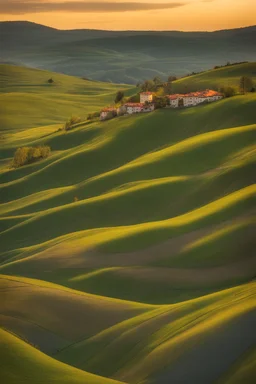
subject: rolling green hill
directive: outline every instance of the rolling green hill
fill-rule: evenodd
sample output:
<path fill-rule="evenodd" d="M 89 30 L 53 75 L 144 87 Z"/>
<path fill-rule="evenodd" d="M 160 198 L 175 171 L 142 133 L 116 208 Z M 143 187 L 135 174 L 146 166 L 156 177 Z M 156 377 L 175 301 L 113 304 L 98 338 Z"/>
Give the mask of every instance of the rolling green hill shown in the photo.
<path fill-rule="evenodd" d="M 239 81 L 242 76 L 247 76 L 253 79 L 254 84 L 256 84 L 256 63 L 246 63 L 244 64 L 236 65 L 212 70 L 208 71 L 195 75 L 184 78 L 173 82 L 173 92 L 187 92 L 208 89 L 206 88 L 218 90 L 221 87 L 226 87 L 230 86 L 239 89 Z"/>
<path fill-rule="evenodd" d="M 95 384 L 118 384 L 118 381 L 110 380 L 93 375 L 56 361 L 48 356 L 45 355 L 39 351 L 13 335 L 6 332 L 0 329 L 1 339 L 1 360 L 0 364 L 1 368 L 1 378 L 5 383 L 12 384 L 19 382 L 22 383 L 29 383 L 34 384 L 46 382 L 57 383 L 78 384 L 82 383 Z"/>
<path fill-rule="evenodd" d="M 83 122 L 68 132 L 57 129 L 73 113 L 82 115 L 111 102 L 119 85 L 89 81 L 43 71 L 4 65 L 0 71 L 0 81 L 3 91 L 0 96 L 7 106 L 1 128 L 1 153 L 0 172 L 1 194 L 0 219 L 0 295 L 1 357 L 0 370 L 5 384 L 24 383 L 91 383 L 162 384 L 177 383 L 222 384 L 253 383 L 255 372 L 254 356 L 255 300 L 255 204 L 256 198 L 255 175 L 256 94 L 250 93 L 187 109 L 162 109 L 149 114 L 121 117 L 106 121 Z M 241 75 L 254 70 L 254 63 L 232 68 L 232 73 L 225 68 L 175 82 L 174 87 L 195 86 L 195 79 L 204 87 L 213 87 L 219 80 L 236 82 Z M 31 145 L 49 145 L 52 151 L 49 158 L 15 169 L 9 167 L 16 148 Z M 128 95 L 136 92 L 133 87 L 123 85 Z M 53 77 L 55 83 L 47 84 L 48 77 Z"/>
<path fill-rule="evenodd" d="M 101 107 L 114 103 L 116 91 L 121 89 L 127 91 L 127 95 L 134 93 L 134 88 L 128 85 L 103 83 L 46 71 L 39 70 L 11 65 L 0 64 L 0 98 L 1 112 L 0 123 L 1 129 L 31 128 L 53 124 L 62 123 L 72 115 L 77 115 L 82 118 L 86 118 L 88 113 L 98 111 Z M 52 78 L 55 83 L 49 84 L 47 81 Z"/>

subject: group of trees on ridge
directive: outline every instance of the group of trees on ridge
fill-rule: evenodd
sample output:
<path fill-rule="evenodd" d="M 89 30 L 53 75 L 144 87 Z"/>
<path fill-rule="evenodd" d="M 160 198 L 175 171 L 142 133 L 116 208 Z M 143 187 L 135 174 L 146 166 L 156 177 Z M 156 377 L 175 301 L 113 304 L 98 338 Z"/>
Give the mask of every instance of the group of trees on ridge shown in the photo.
<path fill-rule="evenodd" d="M 49 146 L 38 146 L 36 147 L 21 147 L 16 150 L 14 156 L 12 163 L 12 167 L 16 168 L 32 163 L 41 159 L 47 158 L 50 155 L 51 149 Z"/>

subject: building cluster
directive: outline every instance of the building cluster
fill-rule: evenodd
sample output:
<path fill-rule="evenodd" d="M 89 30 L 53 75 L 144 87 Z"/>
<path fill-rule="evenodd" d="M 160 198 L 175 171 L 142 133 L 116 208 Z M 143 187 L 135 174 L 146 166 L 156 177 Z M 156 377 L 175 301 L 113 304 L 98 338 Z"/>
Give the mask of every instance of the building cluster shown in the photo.
<path fill-rule="evenodd" d="M 197 105 L 204 102 L 213 102 L 219 100 L 223 98 L 222 94 L 216 91 L 212 90 L 204 90 L 206 91 L 201 91 L 184 94 L 176 94 L 170 95 L 168 96 L 169 102 L 169 107 L 175 108 L 182 107 L 196 106 Z"/>
<path fill-rule="evenodd" d="M 128 102 L 117 108 L 112 107 L 108 108 L 104 108 L 101 112 L 100 117 L 101 120 L 104 120 L 113 116 L 128 115 L 138 113 L 152 112 L 153 111 L 155 107 L 153 101 L 153 93 L 151 92 L 143 92 L 141 93 L 140 94 L 140 101 L 141 102 L 137 103 Z"/>
<path fill-rule="evenodd" d="M 117 108 L 112 107 L 108 108 L 104 108 L 101 112 L 100 119 L 103 120 L 116 116 L 133 114 L 140 113 L 150 112 L 154 111 L 155 107 L 153 100 L 153 92 L 141 92 L 140 95 L 140 103 L 133 103 L 129 102 Z M 191 93 L 183 94 L 178 94 L 168 95 L 169 103 L 167 107 L 173 108 L 195 106 L 201 103 L 206 102 L 211 102 L 216 101 L 223 98 L 222 94 L 216 91 L 212 90 L 205 90 Z"/>

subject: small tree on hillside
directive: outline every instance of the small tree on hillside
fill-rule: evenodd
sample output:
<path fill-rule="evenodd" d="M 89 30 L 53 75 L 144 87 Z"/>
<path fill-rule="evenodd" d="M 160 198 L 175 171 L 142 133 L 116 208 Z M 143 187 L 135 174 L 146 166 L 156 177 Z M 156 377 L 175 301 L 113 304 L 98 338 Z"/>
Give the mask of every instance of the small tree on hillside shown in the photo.
<path fill-rule="evenodd" d="M 120 102 L 124 97 L 124 92 L 122 91 L 118 91 L 115 98 L 115 102 L 116 104 Z"/>
<path fill-rule="evenodd" d="M 154 91 L 155 89 L 155 83 L 151 80 L 145 80 L 145 81 L 141 86 L 142 91 Z"/>
<path fill-rule="evenodd" d="M 72 117 L 68 119 L 64 125 L 64 129 L 67 131 L 72 129 L 74 125 L 79 123 L 81 122 L 81 118 L 77 116 L 70 116 Z"/>
<path fill-rule="evenodd" d="M 159 78 L 161 77 L 155 76 L 153 80 L 153 81 L 155 85 L 160 85 L 162 82 L 163 81 Z"/>
<path fill-rule="evenodd" d="M 240 89 L 241 93 L 245 94 L 246 92 L 251 91 L 253 87 L 253 83 L 252 78 L 246 76 L 242 76 L 240 79 Z"/>
<path fill-rule="evenodd" d="M 226 96 L 226 98 L 234 96 L 236 93 L 236 91 L 234 87 L 221 87 L 220 89 L 220 93 L 222 93 L 225 98 Z"/>
<path fill-rule="evenodd" d="M 170 75 L 168 78 L 168 83 L 170 83 L 178 79 L 176 78 L 178 77 Z"/>
<path fill-rule="evenodd" d="M 49 80 L 48 78 L 48 83 L 50 84 L 54 83 L 54 81 L 51 77 Z"/>

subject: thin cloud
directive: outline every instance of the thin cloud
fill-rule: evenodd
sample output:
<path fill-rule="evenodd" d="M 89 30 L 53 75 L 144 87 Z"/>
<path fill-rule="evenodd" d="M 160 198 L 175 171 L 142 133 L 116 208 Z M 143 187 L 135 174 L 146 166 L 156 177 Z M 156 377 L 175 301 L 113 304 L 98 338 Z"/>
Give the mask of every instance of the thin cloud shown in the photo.
<path fill-rule="evenodd" d="M 51 1 L 17 0 L 0 0 L 0 14 L 19 15 L 31 13 L 54 12 L 74 12 L 95 13 L 118 12 L 141 11 L 153 10 L 170 9 L 183 6 L 187 3 L 181 2 L 160 3 L 126 2 L 112 2 L 72 1 L 65 1 L 61 2 Z"/>

